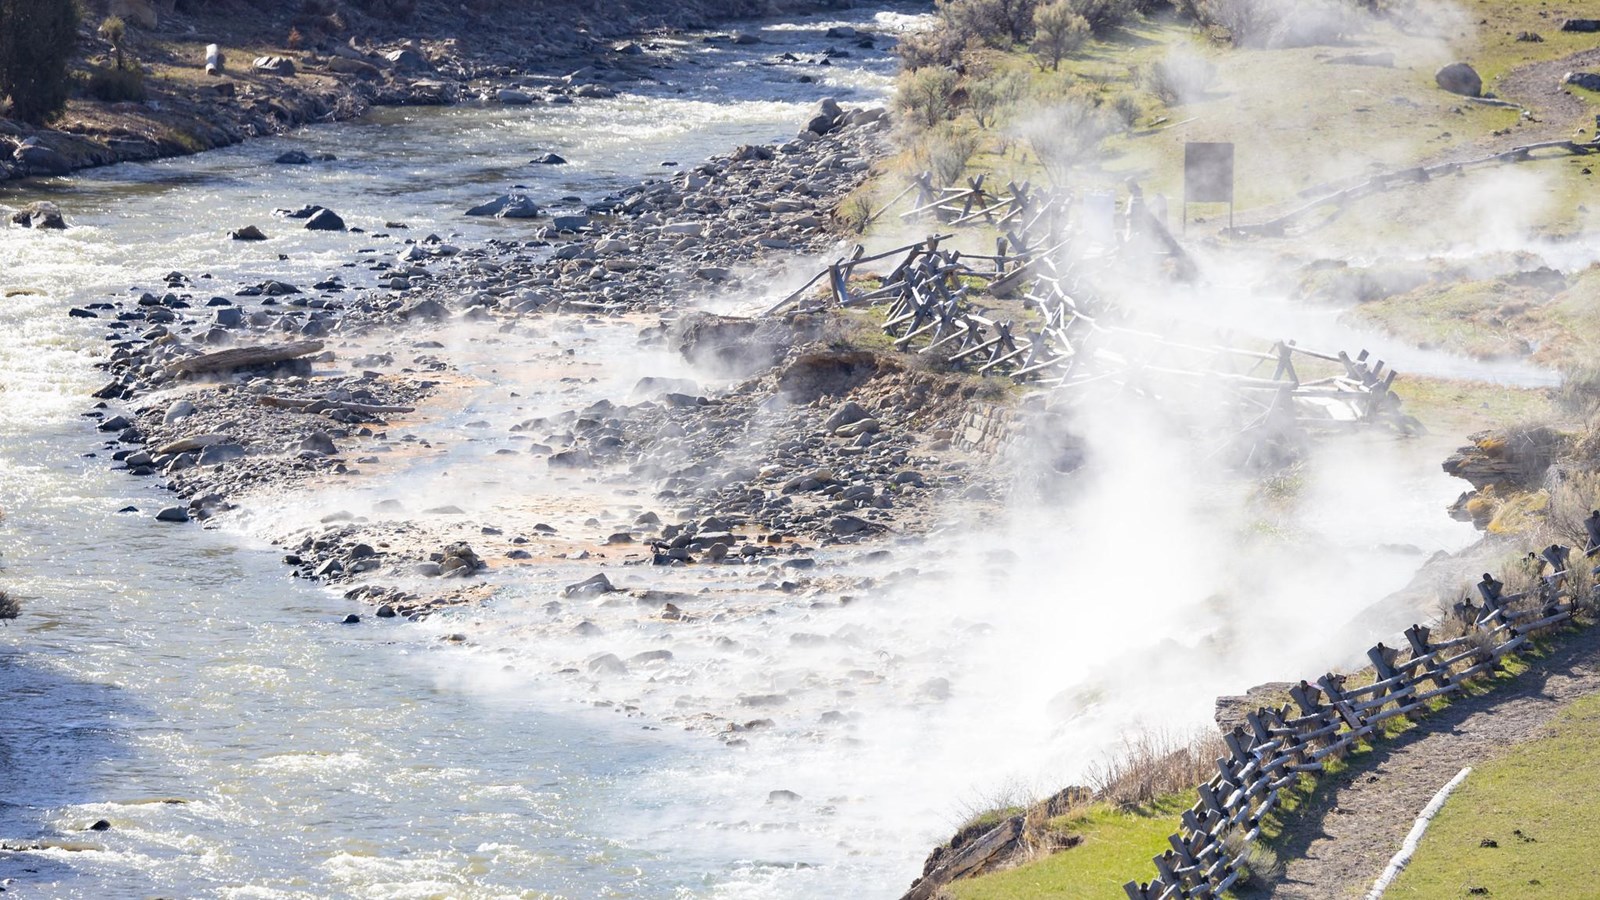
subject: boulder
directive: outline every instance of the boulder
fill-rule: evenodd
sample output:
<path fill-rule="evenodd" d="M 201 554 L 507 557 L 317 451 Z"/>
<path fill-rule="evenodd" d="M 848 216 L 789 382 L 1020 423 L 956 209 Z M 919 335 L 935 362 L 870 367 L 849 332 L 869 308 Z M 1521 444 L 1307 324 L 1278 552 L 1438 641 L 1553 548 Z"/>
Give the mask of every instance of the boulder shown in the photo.
<path fill-rule="evenodd" d="M 439 562 L 440 573 L 447 576 L 465 577 L 486 568 L 486 564 L 472 549 L 466 542 L 456 542 L 445 547 L 441 552 Z"/>
<path fill-rule="evenodd" d="M 841 427 L 853 424 L 871 417 L 869 412 L 854 401 L 846 401 L 834 411 L 824 423 L 824 429 L 830 432 Z"/>
<path fill-rule="evenodd" d="M 64 155 L 52 148 L 40 143 L 34 138 L 27 138 L 13 152 L 12 156 L 18 166 L 27 174 L 58 176 L 68 174 L 72 169 L 71 164 Z"/>
<path fill-rule="evenodd" d="M 311 162 L 310 156 L 304 152 L 299 150 L 292 150 L 283 153 L 275 158 L 275 163 L 282 165 L 305 165 Z"/>
<path fill-rule="evenodd" d="M 449 314 L 448 308 L 438 301 L 431 299 L 423 299 L 399 312 L 400 318 L 407 321 L 416 319 L 435 320 L 447 318 Z"/>
<path fill-rule="evenodd" d="M 383 54 L 383 58 L 397 69 L 403 72 L 432 71 L 434 67 L 428 59 L 420 52 L 410 47 L 403 47 Z"/>
<path fill-rule="evenodd" d="M 210 466 L 220 465 L 225 462 L 241 458 L 247 455 L 247 451 L 242 445 L 235 443 L 219 443 L 203 448 L 200 452 L 195 465 Z"/>
<path fill-rule="evenodd" d="M 320 209 L 309 217 L 305 223 L 305 228 L 309 230 L 338 231 L 346 231 L 346 225 L 343 219 L 331 210 L 325 209 Z"/>
<path fill-rule="evenodd" d="M 533 218 L 540 215 L 541 210 L 529 195 L 519 193 L 503 194 L 489 202 L 475 206 L 466 211 L 466 215 L 477 217 L 518 218 Z"/>
<path fill-rule="evenodd" d="M 554 153 L 546 153 L 530 161 L 530 164 L 541 165 L 563 165 L 567 163 L 566 159 Z"/>
<path fill-rule="evenodd" d="M 1560 31 L 1568 32 L 1591 33 L 1600 32 L 1600 19 L 1568 19 L 1563 21 Z"/>
<path fill-rule="evenodd" d="M 38 201 L 29 204 L 11 216 L 12 224 L 39 229 L 54 230 L 62 230 L 68 227 L 60 210 L 55 204 L 47 201 Z"/>
<path fill-rule="evenodd" d="M 760 145 L 741 145 L 732 153 L 732 158 L 736 161 L 769 161 L 775 159 L 775 152 L 771 147 Z"/>
<path fill-rule="evenodd" d="M 292 449 L 302 452 L 310 451 L 325 456 L 335 455 L 338 451 L 331 437 L 323 431 L 315 431 L 293 445 Z"/>
<path fill-rule="evenodd" d="M 163 424 L 171 425 L 197 412 L 197 407 L 193 402 L 187 399 L 180 399 L 169 406 L 163 415 Z"/>
<path fill-rule="evenodd" d="M 238 241 L 258 241 L 267 240 L 267 236 L 255 225 L 250 225 L 230 232 L 230 239 Z"/>
<path fill-rule="evenodd" d="M 174 506 L 165 508 L 159 511 L 155 517 L 157 521 L 167 522 L 182 523 L 190 521 L 190 517 L 187 509 L 183 507 Z"/>
<path fill-rule="evenodd" d="M 535 103 L 535 97 L 527 92 L 512 88 L 502 88 L 497 91 L 495 96 L 498 102 L 507 105 L 529 105 Z"/>
<path fill-rule="evenodd" d="M 255 58 L 252 65 L 253 70 L 261 73 L 287 77 L 294 76 L 296 71 L 293 61 L 285 57 L 273 55 L 268 55 Z"/>
<path fill-rule="evenodd" d="M 604 573 L 599 573 L 583 581 L 569 585 L 563 588 L 561 596 L 565 598 L 595 596 L 619 591 Z"/>
<path fill-rule="evenodd" d="M 366 79 L 379 79 L 382 75 L 378 67 L 362 60 L 337 55 L 328 57 L 325 64 L 328 70 L 337 74 L 344 74 Z"/>
<path fill-rule="evenodd" d="M 1482 78 L 1469 64 L 1458 62 L 1444 66 L 1435 73 L 1436 84 L 1446 91 L 1463 96 L 1476 97 L 1481 95 L 1482 87 Z"/>
<path fill-rule="evenodd" d="M 1600 74 L 1589 72 L 1568 72 L 1563 79 L 1563 83 L 1581 88 L 1586 90 L 1600 92 Z"/>

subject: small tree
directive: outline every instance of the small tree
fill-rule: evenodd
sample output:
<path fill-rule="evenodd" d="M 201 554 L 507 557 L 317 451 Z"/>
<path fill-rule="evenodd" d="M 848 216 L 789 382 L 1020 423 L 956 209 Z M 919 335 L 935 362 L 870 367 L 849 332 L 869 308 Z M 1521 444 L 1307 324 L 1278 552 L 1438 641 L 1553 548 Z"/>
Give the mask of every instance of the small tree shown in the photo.
<path fill-rule="evenodd" d="M 951 29 L 965 36 L 972 36 L 992 46 L 1003 48 L 1026 40 L 1032 32 L 1034 10 L 1039 0 L 939 0 L 938 7 L 940 16 Z"/>
<path fill-rule="evenodd" d="M 1075 11 L 1085 19 L 1093 34 L 1102 35 L 1120 25 L 1134 13 L 1134 0 L 1068 0 Z"/>
<path fill-rule="evenodd" d="M 937 123 L 949 118 L 952 111 L 952 97 L 957 85 L 957 75 L 951 70 L 940 68 L 925 68 L 908 73 L 901 78 L 896 95 L 896 104 L 913 121 L 925 127 L 931 127 Z"/>
<path fill-rule="evenodd" d="M 0 97 L 9 98 L 12 116 L 24 121 L 40 123 L 64 110 L 69 91 L 68 63 L 75 46 L 80 16 L 76 0 L 0 0 Z"/>
<path fill-rule="evenodd" d="M 1094 159 L 1102 143 L 1112 130 L 1108 118 L 1087 99 L 1071 97 L 1047 109 L 1041 110 L 1023 120 L 1018 127 L 1019 136 L 1028 142 L 1053 184 L 1058 187 L 1067 186 L 1072 169 Z"/>
<path fill-rule="evenodd" d="M 1013 105 L 1026 93 L 1027 83 L 1026 74 L 1010 71 L 999 74 L 985 74 L 974 77 L 969 70 L 967 85 L 967 106 L 980 130 L 993 127 L 1007 108 Z"/>
<path fill-rule="evenodd" d="M 125 67 L 125 59 L 123 43 L 126 35 L 126 24 L 123 19 L 117 16 L 112 16 L 105 19 L 99 27 L 99 33 L 101 37 L 111 44 L 116 68 L 121 69 Z"/>
<path fill-rule="evenodd" d="M 1042 70 L 1047 60 L 1052 70 L 1058 70 L 1061 59 L 1081 47 L 1089 35 L 1090 27 L 1086 19 L 1077 13 L 1068 0 L 1056 0 L 1038 7 L 1034 14 L 1035 36 L 1032 45 L 1032 50 L 1038 60 Z"/>

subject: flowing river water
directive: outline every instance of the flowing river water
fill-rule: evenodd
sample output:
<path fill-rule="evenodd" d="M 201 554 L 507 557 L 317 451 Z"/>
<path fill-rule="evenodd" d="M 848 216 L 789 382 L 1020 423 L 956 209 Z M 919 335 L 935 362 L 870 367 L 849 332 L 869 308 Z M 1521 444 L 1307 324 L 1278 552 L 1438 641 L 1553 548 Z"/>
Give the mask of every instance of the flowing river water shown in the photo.
<path fill-rule="evenodd" d="M 0 232 L 0 471 L 0 577 L 27 609 L 0 637 L 0 837 L 0 877 L 22 897 L 840 897 L 896 895 L 965 810 L 1002 797 L 1007 774 L 1028 771 L 1057 787 L 1144 715 L 1201 723 L 1213 695 L 1339 657 L 1320 641 L 1273 642 L 1272 628 L 1310 606 L 1350 614 L 1405 581 L 1419 558 L 1374 547 L 1461 548 L 1472 532 L 1438 513 L 1458 489 L 1415 455 L 1385 444 L 1363 448 L 1361 465 L 1330 463 L 1305 491 L 1324 502 L 1328 558 L 1278 573 L 1261 553 L 1259 585 L 1284 591 L 1250 622 L 1219 626 L 1201 588 L 1228 566 L 1208 543 L 1164 546 L 1161 570 L 1130 572 L 1121 545 L 1168 496 L 1183 495 L 1188 469 L 1182 456 L 1124 447 L 1144 464 L 1100 483 L 1071 512 L 1023 509 L 975 534 L 895 546 L 891 561 L 855 570 L 887 586 L 873 604 L 841 607 L 836 596 L 730 604 L 713 635 L 675 643 L 673 661 L 608 683 L 551 675 L 591 653 L 543 603 L 594 568 L 540 565 L 498 575 L 493 603 L 416 622 L 336 623 L 363 607 L 315 584 L 291 579 L 268 541 L 337 508 L 369 515 L 391 496 L 418 507 L 445 497 L 475 516 L 514 516 L 520 506 L 629 505 L 627 492 L 506 473 L 491 442 L 460 437 L 481 420 L 497 426 L 623 394 L 638 375 L 690 375 L 679 362 L 634 351 L 627 323 L 556 326 L 488 344 L 467 335 L 440 335 L 472 383 L 454 411 L 416 429 L 423 439 L 455 447 L 448 462 L 419 457 L 356 486 L 257 506 L 220 529 L 155 526 L 147 513 L 165 500 L 158 487 L 111 470 L 84 412 L 103 330 L 64 314 L 68 307 L 159 284 L 166 271 L 212 274 L 219 293 L 269 277 L 297 283 L 339 272 L 361 286 L 363 251 L 394 253 L 404 233 L 380 237 L 388 220 L 464 242 L 518 234 L 518 223 L 462 219 L 459 210 L 521 182 L 539 199 L 591 198 L 744 143 L 786 138 L 818 97 L 881 103 L 893 66 L 884 52 L 856 49 L 830 66 L 768 63 L 785 49 L 814 60 L 829 24 L 898 28 L 904 14 L 769 23 L 757 48 L 687 42 L 662 85 L 571 107 L 398 110 L 184 159 L 118 166 L 0 192 L 0 203 L 56 199 L 77 227 L 64 233 Z M 1112 679 L 1128 641 L 1204 648 L 1222 633 L 1225 645 L 1267 649 L 1213 660 L 1214 675 L 1174 692 L 1163 670 Z M 725 710 L 762 691 L 794 697 L 771 728 L 725 743 L 684 724 L 697 709 Z M 603 648 L 625 658 L 673 639 L 662 629 L 629 629 L 627 611 L 599 605 L 584 614 L 613 638 Z M 309 233 L 281 225 L 270 210 L 310 202 L 331 207 L 368 234 Z M 737 574 L 661 573 L 650 588 L 741 590 Z M 314 167 L 271 166 L 270 159 L 290 147 L 340 158 Z M 595 375 L 569 383 L 549 379 L 551 342 L 574 352 L 560 371 Z M 276 237 L 268 244 L 234 245 L 224 233 L 253 221 Z M 1340 500 L 1353 492 L 1387 492 L 1383 516 Z M 911 567 L 950 573 L 909 590 L 891 587 Z M 571 159 L 567 167 L 529 169 L 525 161 L 549 150 Z M 1205 533 L 1200 514 L 1182 532 Z"/>

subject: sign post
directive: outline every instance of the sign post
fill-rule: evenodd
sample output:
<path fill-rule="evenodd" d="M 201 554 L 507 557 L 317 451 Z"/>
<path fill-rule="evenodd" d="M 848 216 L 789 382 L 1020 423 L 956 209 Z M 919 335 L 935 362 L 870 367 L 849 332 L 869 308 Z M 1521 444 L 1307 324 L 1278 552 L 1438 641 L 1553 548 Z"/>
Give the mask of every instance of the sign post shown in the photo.
<path fill-rule="evenodd" d="M 1187 219 L 1187 208 L 1190 203 L 1217 203 L 1226 202 L 1229 206 L 1229 229 L 1233 228 L 1234 194 L 1234 144 L 1222 142 L 1186 142 L 1185 147 L 1185 167 L 1183 228 L 1186 233 Z"/>

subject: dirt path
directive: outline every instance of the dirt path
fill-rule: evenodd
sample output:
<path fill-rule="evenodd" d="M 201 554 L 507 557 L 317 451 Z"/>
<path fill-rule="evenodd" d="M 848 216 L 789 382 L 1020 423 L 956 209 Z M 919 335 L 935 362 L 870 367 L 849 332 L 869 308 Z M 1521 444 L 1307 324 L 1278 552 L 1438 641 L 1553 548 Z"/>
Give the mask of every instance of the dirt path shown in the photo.
<path fill-rule="evenodd" d="M 1586 125 L 1585 118 L 1592 114 L 1593 107 L 1582 95 L 1582 89 L 1562 84 L 1562 80 L 1567 72 L 1591 70 L 1600 65 L 1600 48 L 1594 48 L 1558 59 L 1532 63 L 1516 68 L 1500 80 L 1498 87 L 1504 97 L 1524 105 L 1543 123 L 1553 138 L 1569 137 L 1574 122 Z"/>
<path fill-rule="evenodd" d="M 1486 695 L 1461 700 L 1409 732 L 1356 759 L 1350 770 L 1323 785 L 1292 822 L 1277 850 L 1287 864 L 1283 877 L 1268 889 L 1240 896 L 1290 898 L 1363 897 L 1411 828 L 1415 817 L 1440 787 L 1465 766 L 1479 764 L 1519 742 L 1538 736 L 1553 716 L 1574 699 L 1600 689 L 1600 627 L 1571 636 L 1546 659 L 1536 661 L 1533 669 Z"/>

